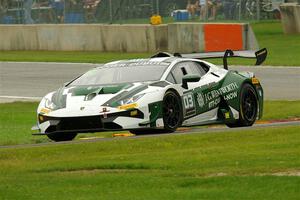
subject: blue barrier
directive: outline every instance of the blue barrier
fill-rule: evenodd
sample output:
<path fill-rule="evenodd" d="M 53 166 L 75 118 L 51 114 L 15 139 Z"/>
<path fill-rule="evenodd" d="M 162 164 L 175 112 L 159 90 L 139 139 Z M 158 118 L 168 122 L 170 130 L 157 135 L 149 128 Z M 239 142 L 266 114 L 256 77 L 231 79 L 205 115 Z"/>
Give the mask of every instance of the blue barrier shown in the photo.
<path fill-rule="evenodd" d="M 187 10 L 177 10 L 173 11 L 173 19 L 176 21 L 184 21 L 189 19 L 189 14 Z"/>

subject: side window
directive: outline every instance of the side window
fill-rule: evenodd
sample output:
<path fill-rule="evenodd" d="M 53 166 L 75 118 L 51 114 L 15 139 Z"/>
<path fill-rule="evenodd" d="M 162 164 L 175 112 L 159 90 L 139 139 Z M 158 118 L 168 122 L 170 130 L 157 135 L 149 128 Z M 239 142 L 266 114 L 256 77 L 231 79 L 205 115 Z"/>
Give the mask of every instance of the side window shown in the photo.
<path fill-rule="evenodd" d="M 176 83 L 178 83 L 178 84 L 182 82 L 182 77 L 187 74 L 199 74 L 201 77 L 209 71 L 209 66 L 208 66 L 201 62 L 182 62 L 180 63 L 179 63 L 173 68 L 171 72 L 173 76 L 174 77 L 170 77 L 169 78 L 170 74 L 167 78 L 168 81 L 174 83 L 172 82 L 175 78 Z"/>
<path fill-rule="evenodd" d="M 178 84 L 182 82 L 182 80 L 183 76 L 187 74 L 188 72 L 186 70 L 186 64 L 184 63 L 179 63 L 172 69 L 171 73 L 172 73 L 175 80 Z"/>
<path fill-rule="evenodd" d="M 189 62 L 188 64 L 187 71 L 188 69 L 188 73 L 194 74 L 198 74 L 202 77 L 204 75 L 209 71 L 209 67 L 203 63 L 193 62 Z"/>
<path fill-rule="evenodd" d="M 202 75 L 202 76 L 208 72 L 210 67 L 204 63 L 200 62 L 199 63 L 195 62 L 195 63 L 198 67 Z"/>
<path fill-rule="evenodd" d="M 171 83 L 174 83 L 175 85 L 176 82 L 172 74 L 173 73 L 169 73 L 169 75 L 168 75 L 166 80 Z"/>

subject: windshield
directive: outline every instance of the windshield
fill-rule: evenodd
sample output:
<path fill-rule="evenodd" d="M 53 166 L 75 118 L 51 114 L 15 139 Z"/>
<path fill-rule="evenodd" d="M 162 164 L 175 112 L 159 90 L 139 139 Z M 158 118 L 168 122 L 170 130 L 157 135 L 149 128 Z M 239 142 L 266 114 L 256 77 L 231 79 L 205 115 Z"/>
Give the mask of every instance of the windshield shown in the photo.
<path fill-rule="evenodd" d="M 75 80 L 70 84 L 71 86 L 86 85 L 96 85 L 122 83 L 143 82 L 160 80 L 162 76 L 168 65 L 159 65 L 127 66 L 119 66 L 113 65 L 115 66 L 109 66 L 97 68 L 89 71 L 81 76 Z"/>

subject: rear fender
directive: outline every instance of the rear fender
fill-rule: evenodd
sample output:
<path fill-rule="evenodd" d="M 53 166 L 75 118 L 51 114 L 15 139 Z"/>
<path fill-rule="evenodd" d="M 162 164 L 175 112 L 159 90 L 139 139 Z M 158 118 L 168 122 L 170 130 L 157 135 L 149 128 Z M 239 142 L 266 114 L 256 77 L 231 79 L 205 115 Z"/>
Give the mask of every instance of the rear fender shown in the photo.
<path fill-rule="evenodd" d="M 249 72 L 241 73 L 231 72 L 230 74 L 229 72 L 225 79 L 222 87 L 224 87 L 227 85 L 234 84 L 232 85 L 236 88 L 234 90 L 226 93 L 222 94 L 222 97 L 228 106 L 234 109 L 239 112 L 240 110 L 240 104 L 241 106 L 240 98 L 242 85 L 246 83 L 252 85 L 256 92 L 256 94 L 258 98 L 258 118 L 259 120 L 262 116 L 263 110 L 263 99 L 264 99 L 262 87 L 257 78 L 255 78 L 254 74 Z"/>

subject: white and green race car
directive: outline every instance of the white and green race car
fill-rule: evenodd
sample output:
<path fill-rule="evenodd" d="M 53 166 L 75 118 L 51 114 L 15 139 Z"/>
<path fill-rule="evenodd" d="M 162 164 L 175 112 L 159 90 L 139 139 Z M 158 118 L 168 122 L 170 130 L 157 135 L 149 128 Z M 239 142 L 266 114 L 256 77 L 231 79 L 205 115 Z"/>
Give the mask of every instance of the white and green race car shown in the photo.
<path fill-rule="evenodd" d="M 267 53 L 266 48 L 256 52 L 232 51 L 228 49 L 225 53 L 220 53 L 173 55 L 166 53 L 159 53 L 149 59 L 124 60 L 108 63 L 95 68 L 76 78 L 57 90 L 46 95 L 41 101 L 37 110 L 38 123 L 36 127 L 40 132 L 34 135 L 47 135 L 51 140 L 58 141 L 72 140 L 79 133 L 90 133 L 110 130 L 128 130 L 135 134 L 140 134 L 160 132 L 174 132 L 178 127 L 183 126 L 203 125 L 215 123 L 223 123 L 230 127 L 251 126 L 256 120 L 262 116 L 263 104 L 263 90 L 258 79 L 250 72 L 240 72 L 227 70 L 227 57 L 252 57 L 257 59 L 257 65 L 265 60 Z M 200 59 L 213 57 L 224 57 L 224 69 Z"/>

